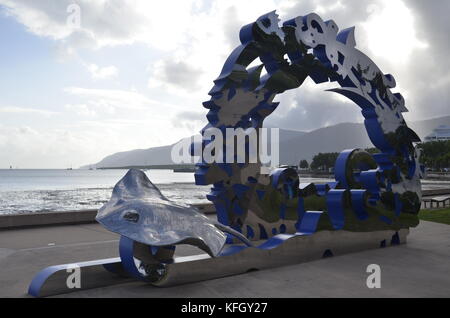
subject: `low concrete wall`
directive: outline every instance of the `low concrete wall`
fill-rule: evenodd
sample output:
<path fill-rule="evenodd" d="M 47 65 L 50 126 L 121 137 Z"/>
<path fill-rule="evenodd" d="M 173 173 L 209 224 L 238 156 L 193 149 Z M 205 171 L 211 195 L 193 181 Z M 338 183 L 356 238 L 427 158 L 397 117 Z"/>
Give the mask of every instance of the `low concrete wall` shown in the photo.
<path fill-rule="evenodd" d="M 0 230 L 38 226 L 63 225 L 72 225 L 77 224 L 96 223 L 95 218 L 98 210 L 84 210 L 82 211 L 49 212 L 39 213 L 29 213 L 9 215 L 0 215 Z M 214 214 L 215 210 L 213 204 L 197 204 L 193 206 L 198 208 L 201 213 L 208 214 Z"/>
<path fill-rule="evenodd" d="M 5 229 L 36 226 L 53 225 L 76 224 L 91 223 L 95 222 L 95 217 L 97 213 L 97 210 L 88 210 L 84 211 L 74 211 L 56 212 L 34 213 L 7 215 L 0 215 L 0 229 Z"/>
<path fill-rule="evenodd" d="M 430 196 L 441 195 L 450 194 L 450 188 L 446 189 L 439 189 L 423 190 L 422 192 L 423 196 Z"/>

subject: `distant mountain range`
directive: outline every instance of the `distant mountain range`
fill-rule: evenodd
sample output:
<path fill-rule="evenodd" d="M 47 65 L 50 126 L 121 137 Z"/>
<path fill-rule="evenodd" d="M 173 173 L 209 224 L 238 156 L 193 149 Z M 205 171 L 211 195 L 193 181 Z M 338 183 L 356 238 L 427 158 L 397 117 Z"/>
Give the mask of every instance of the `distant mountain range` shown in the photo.
<path fill-rule="evenodd" d="M 280 164 L 297 165 L 301 159 L 312 160 L 313 156 L 320 152 L 339 152 L 345 149 L 354 148 L 367 148 L 373 146 L 362 123 L 342 123 L 335 125 L 322 128 L 308 132 L 280 129 L 279 144 L 280 142 Z M 157 147 L 146 149 L 140 149 L 115 153 L 106 157 L 96 164 L 87 165 L 80 168 L 87 168 L 91 167 L 95 168 L 135 166 L 164 165 L 172 164 L 171 155 L 172 144 L 165 146 Z M 444 124 L 450 125 L 450 116 L 441 117 L 407 123 L 422 139 L 431 132 L 434 128 Z"/>

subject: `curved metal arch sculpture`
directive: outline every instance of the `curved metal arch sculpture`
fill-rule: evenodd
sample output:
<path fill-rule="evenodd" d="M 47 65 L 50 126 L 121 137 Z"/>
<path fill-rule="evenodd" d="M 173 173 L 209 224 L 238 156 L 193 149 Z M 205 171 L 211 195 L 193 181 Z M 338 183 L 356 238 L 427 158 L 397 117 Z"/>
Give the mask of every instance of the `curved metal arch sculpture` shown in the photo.
<path fill-rule="evenodd" d="M 355 48 L 354 27 L 340 31 L 333 21 L 324 21 L 314 13 L 287 21 L 280 28 L 278 17 L 274 11 L 243 27 L 240 32 L 241 44 L 230 54 L 210 93 L 211 99 L 203 104 L 208 110 L 208 124 L 201 133 L 216 127 L 226 135 L 226 128 L 261 128 L 265 119 L 279 106 L 273 102 L 276 95 L 300 86 L 308 76 L 316 83 L 331 81 L 341 86 L 330 91 L 344 95 L 361 107 L 368 136 L 380 153 L 373 154 L 357 149 L 344 150 L 338 157 L 335 166 L 335 181 L 324 184 L 302 183 L 294 169 L 275 169 L 269 175 L 261 174 L 261 161 L 240 163 L 200 162 L 195 173 L 196 185 L 214 185 L 207 198 L 214 203 L 217 212 L 218 222 L 212 221 L 192 207 L 175 203 L 167 199 L 142 171 L 132 169 L 115 185 L 111 200 L 99 210 L 96 220 L 108 229 L 121 235 L 119 251 L 120 258 L 51 266 L 38 273 L 30 284 L 29 293 L 35 296 L 56 293 L 55 289 L 67 291 L 65 271 L 74 266 L 89 269 L 90 286 L 97 285 L 95 275 L 100 267 L 120 275 L 127 275 L 161 286 L 242 273 L 252 268 L 267 268 L 333 255 L 335 249 L 340 253 L 374 247 L 398 244 L 406 238 L 407 228 L 417 226 L 421 201 L 421 177 L 424 170 L 419 163 L 419 153 L 413 145 L 421 140 L 405 123 L 402 113 L 407 111 L 403 97 L 398 93 L 391 93 L 396 84 L 392 75 L 386 75 L 365 55 Z M 209 254 L 174 259 L 175 246 L 179 244 L 195 245 Z M 248 67 L 258 57 L 262 65 Z M 201 147 L 205 147 L 212 141 L 204 140 Z M 260 76 L 264 67 L 267 75 Z M 222 154 L 226 158 L 226 146 Z"/>
<path fill-rule="evenodd" d="M 310 235 L 323 230 L 344 230 L 352 232 L 396 231 L 391 243 L 398 243 L 398 231 L 417 225 L 421 199 L 419 154 L 412 143 L 420 141 L 416 134 L 408 128 L 402 116 L 406 109 L 404 100 L 400 94 L 390 92 L 396 86 L 393 76 L 384 74 L 368 57 L 355 48 L 354 28 L 340 31 L 332 20 L 324 22 L 316 13 L 286 21 L 281 28 L 275 11 L 262 16 L 255 22 L 243 27 L 240 32 L 241 44 L 230 54 L 210 93 L 212 99 L 202 104 L 209 110 L 207 114 L 208 124 L 202 131 L 202 135 L 211 128 L 218 128 L 226 135 L 226 128 L 261 128 L 264 121 L 279 105 L 273 101 L 277 94 L 299 87 L 309 75 L 317 84 L 328 81 L 336 82 L 342 87 L 331 90 L 349 98 L 361 107 L 369 137 L 380 152 L 373 155 L 357 149 L 343 151 L 338 157 L 335 168 L 336 181 L 323 184 L 300 184 L 298 174 L 291 169 L 276 169 L 269 175 L 260 174 L 261 163 L 240 163 L 202 162 L 196 166 L 195 179 L 197 185 L 214 185 L 207 198 L 215 204 L 218 222 L 213 222 L 190 207 L 177 204 L 165 198 L 140 170 L 131 170 L 114 188 L 113 197 L 98 213 L 97 220 L 109 230 L 122 234 L 121 252 L 122 264 L 134 275 L 139 272 L 132 261 L 138 253 L 141 263 L 161 263 L 173 256 L 175 244 L 193 244 L 214 257 L 235 255 L 251 247 L 261 250 L 274 249 L 293 237 Z M 248 67 L 258 57 L 263 64 L 253 67 Z M 206 147 L 212 140 L 203 140 L 202 147 Z M 263 67 L 268 73 L 261 77 Z M 226 158 L 226 146 L 222 154 Z M 250 241 L 259 241 L 256 245 Z"/>
<path fill-rule="evenodd" d="M 419 154 L 412 143 L 420 141 L 416 134 L 408 128 L 402 116 L 406 109 L 404 100 L 400 94 L 390 92 L 395 85 L 393 76 L 384 74 L 368 57 L 355 48 L 354 27 L 338 32 L 338 26 L 331 20 L 325 22 L 315 13 L 287 21 L 280 28 L 275 11 L 262 16 L 255 22 L 243 27 L 240 32 L 241 44 L 230 54 L 210 93 L 212 99 L 202 104 L 209 110 L 207 114 L 208 124 L 202 131 L 203 135 L 209 128 L 218 128 L 226 135 L 226 128 L 261 128 L 264 121 L 279 105 L 273 101 L 277 94 L 300 86 L 309 75 L 317 84 L 328 81 L 336 82 L 342 87 L 331 90 L 349 98 L 361 107 L 369 137 L 380 152 L 373 155 L 357 149 L 343 151 L 337 159 L 335 173 L 336 181 L 325 184 L 301 184 L 297 173 L 291 169 L 276 169 L 269 175 L 260 174 L 261 163 L 203 163 L 197 165 L 195 175 L 196 185 L 214 185 L 207 198 L 215 204 L 218 222 L 212 222 L 189 207 L 176 204 L 166 199 L 141 171 L 131 170 L 115 187 L 112 198 L 98 213 L 97 220 L 107 228 L 122 235 L 129 259 L 134 249 L 134 243 L 153 246 L 153 257 L 158 256 L 157 248 L 186 243 L 199 247 L 214 257 L 234 254 L 250 246 L 270 250 L 293 236 L 309 235 L 321 230 L 373 231 L 398 230 L 417 225 L 421 198 Z M 263 64 L 253 67 L 247 67 L 258 57 Z M 264 240 L 256 247 L 248 240 Z M 242 242 L 243 246 L 230 246 L 226 244 Z M 212 141 L 204 140 L 201 147 L 205 147 Z M 263 67 L 268 72 L 261 77 Z M 222 154 L 226 158 L 226 146 Z"/>
<path fill-rule="evenodd" d="M 230 54 L 210 93 L 211 99 L 203 104 L 209 111 L 207 115 L 208 123 L 202 133 L 213 127 L 222 130 L 226 135 L 226 128 L 261 128 L 265 119 L 277 108 L 278 104 L 273 102 L 276 95 L 300 86 L 308 76 L 316 83 L 337 82 L 341 87 L 329 90 L 344 95 L 361 107 L 366 129 L 371 141 L 381 152 L 373 155 L 357 150 L 344 151 L 337 159 L 335 170 L 336 182 L 323 185 L 302 185 L 298 194 L 288 199 L 284 190 L 299 182 L 297 175 L 285 169 L 277 169 L 267 178 L 259 173 L 261 163 L 212 163 L 201 162 L 195 174 L 196 184 L 201 185 L 214 184 L 208 199 L 215 204 L 219 221 L 246 235 L 250 239 L 264 239 L 280 233 L 295 233 L 309 224 L 307 231 L 311 233 L 317 231 L 318 217 L 315 224 L 308 222 L 308 210 L 320 210 L 328 214 L 332 227 L 324 225 L 323 229 L 337 229 L 357 230 L 350 225 L 346 226 L 344 219 L 354 216 L 361 221 L 371 218 L 370 226 L 361 228 L 366 231 L 389 228 L 396 229 L 417 225 L 419 219 L 412 217 L 420 209 L 421 195 L 420 178 L 424 168 L 419 165 L 419 154 L 413 143 L 421 140 L 407 125 L 401 114 L 407 111 L 403 97 L 398 93 L 391 93 L 396 84 L 393 75 L 382 73 L 372 60 L 355 48 L 354 27 L 340 31 L 334 20 L 324 21 L 314 13 L 287 21 L 280 28 L 278 16 L 275 11 L 262 16 L 252 23 L 243 27 L 240 32 L 241 44 Z M 259 66 L 247 68 L 257 57 L 263 62 Z M 264 201 L 267 196 L 280 202 L 274 206 Z M 321 203 L 309 202 L 312 196 L 321 197 Z M 260 76 L 263 67 L 267 72 L 266 76 Z M 209 141 L 204 141 L 202 147 L 206 146 Z"/>

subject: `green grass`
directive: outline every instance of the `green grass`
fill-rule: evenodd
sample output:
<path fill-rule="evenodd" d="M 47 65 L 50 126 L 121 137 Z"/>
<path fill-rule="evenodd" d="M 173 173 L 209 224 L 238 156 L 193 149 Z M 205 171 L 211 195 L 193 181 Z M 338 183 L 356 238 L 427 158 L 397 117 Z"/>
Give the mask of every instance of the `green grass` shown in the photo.
<path fill-rule="evenodd" d="M 440 223 L 446 224 L 450 225 L 450 208 L 444 208 L 446 209 L 425 210 L 421 210 L 418 215 L 420 220 L 422 220 Z"/>

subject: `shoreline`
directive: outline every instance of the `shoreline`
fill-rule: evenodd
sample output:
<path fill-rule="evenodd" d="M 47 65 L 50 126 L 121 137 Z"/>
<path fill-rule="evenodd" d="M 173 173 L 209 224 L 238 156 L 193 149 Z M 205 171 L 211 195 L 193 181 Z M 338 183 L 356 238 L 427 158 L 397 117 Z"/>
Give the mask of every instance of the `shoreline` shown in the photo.
<path fill-rule="evenodd" d="M 8 214 L 0 215 L 0 231 L 13 229 L 46 226 L 69 225 L 96 223 L 95 218 L 99 209 L 86 209 L 88 210 L 66 211 L 42 212 L 37 212 L 17 214 Z M 205 203 L 203 204 L 191 204 L 195 207 L 202 213 L 206 215 L 215 214 L 215 210 L 213 204 L 209 203 Z"/>
<path fill-rule="evenodd" d="M 83 209 L 79 210 L 57 211 L 28 212 L 7 214 L 0 214 L 0 230 L 15 228 L 53 225 L 61 225 L 65 224 L 69 225 L 74 224 L 92 223 L 96 222 L 95 219 L 98 209 Z M 203 203 L 190 204 L 201 212 L 207 215 L 210 214 L 215 214 L 215 209 L 213 204 L 208 202 Z M 427 197 L 443 195 L 450 195 L 450 188 L 441 188 L 439 189 L 431 189 L 423 190 L 422 193 L 423 197 Z"/>
<path fill-rule="evenodd" d="M 42 226 L 72 225 L 83 224 L 96 223 L 95 217 L 96 217 L 98 209 L 84 209 L 86 210 L 62 211 L 31 212 L 11 214 L 0 214 L 0 231 L 4 230 L 35 227 Z M 191 205 L 206 215 L 216 214 L 213 203 L 197 203 Z M 446 188 L 442 189 L 437 189 L 423 190 L 423 197 L 437 196 L 442 195 L 450 195 L 450 188 Z"/>

